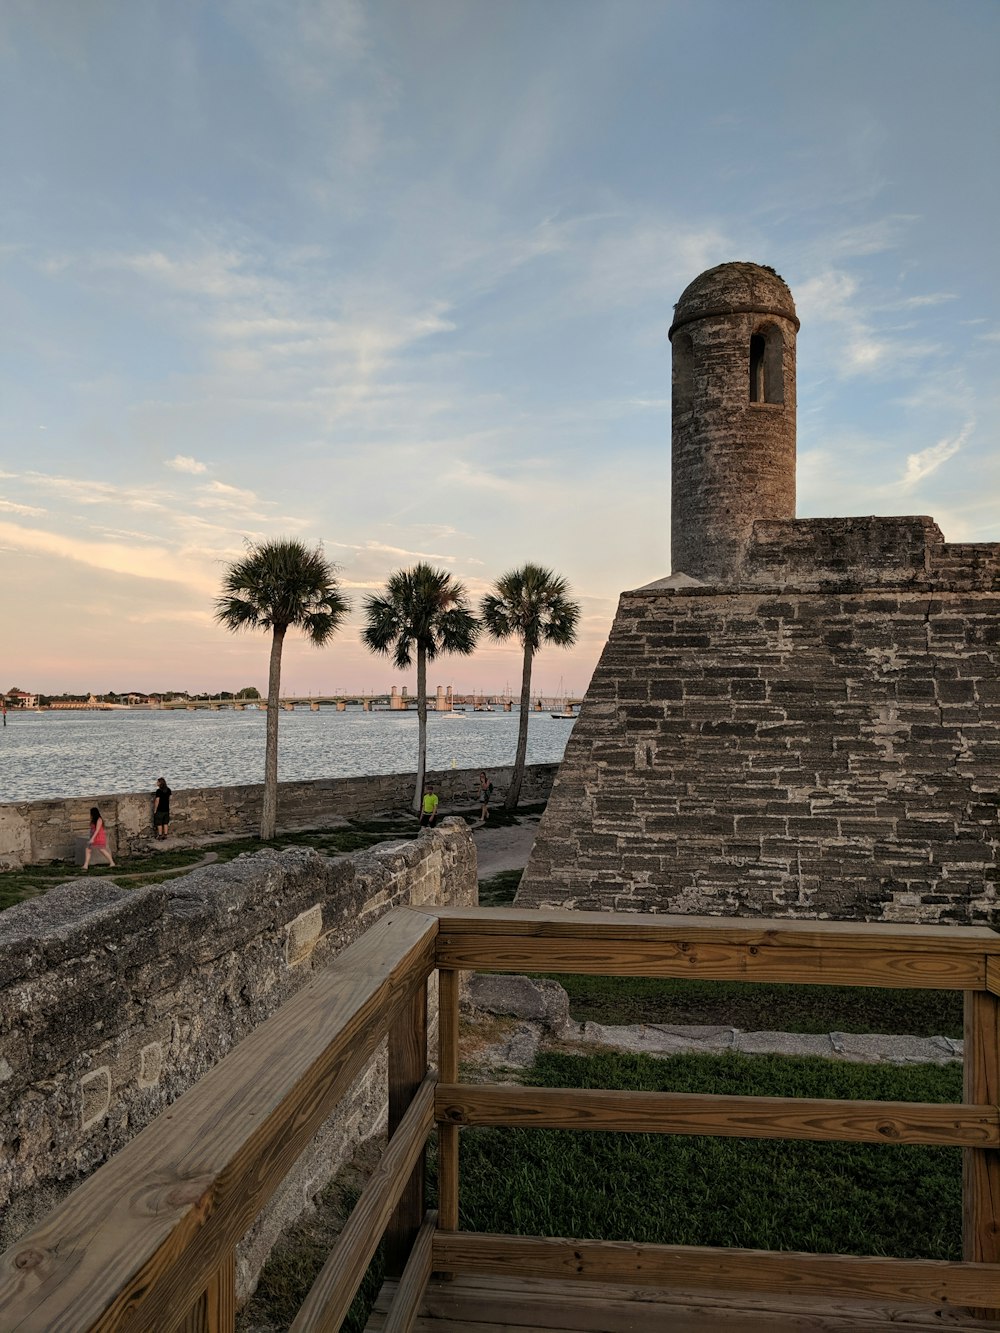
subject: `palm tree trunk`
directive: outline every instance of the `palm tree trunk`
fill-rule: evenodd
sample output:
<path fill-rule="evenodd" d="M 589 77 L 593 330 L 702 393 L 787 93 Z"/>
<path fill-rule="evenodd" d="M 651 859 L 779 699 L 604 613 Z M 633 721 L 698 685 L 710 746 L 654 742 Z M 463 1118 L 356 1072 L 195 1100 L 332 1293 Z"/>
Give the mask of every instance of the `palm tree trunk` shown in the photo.
<path fill-rule="evenodd" d="M 503 807 L 509 811 L 517 810 L 526 762 L 526 756 L 530 710 L 530 690 L 533 652 L 530 644 L 526 643 L 524 649 L 517 746 L 511 783 L 508 788 Z"/>
<path fill-rule="evenodd" d="M 265 775 L 260 834 L 261 840 L 270 840 L 275 834 L 277 814 L 277 775 L 278 733 L 281 660 L 285 629 L 274 627 L 269 666 L 266 730 Z"/>
<path fill-rule="evenodd" d="M 418 757 L 416 783 L 413 805 L 414 812 L 419 814 L 421 807 L 426 764 L 427 710 L 426 667 L 426 650 L 418 644 L 417 651 L 418 740 Z"/>

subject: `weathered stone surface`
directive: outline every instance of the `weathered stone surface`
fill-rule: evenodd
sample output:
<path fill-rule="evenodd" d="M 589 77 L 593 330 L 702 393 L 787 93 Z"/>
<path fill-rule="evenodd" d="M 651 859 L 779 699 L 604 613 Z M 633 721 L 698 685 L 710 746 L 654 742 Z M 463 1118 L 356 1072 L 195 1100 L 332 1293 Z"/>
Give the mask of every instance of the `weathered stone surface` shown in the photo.
<path fill-rule="evenodd" d="M 474 974 L 469 980 L 463 1003 L 468 1010 L 482 1009 L 494 1015 L 520 1018 L 540 1023 L 554 1034 L 560 1034 L 569 1024 L 569 1004 L 567 991 L 555 981 L 524 976 Z"/>
<path fill-rule="evenodd" d="M 623 595 L 612 633 L 569 741 L 517 898 L 518 906 L 991 924 L 997 904 L 1000 785 L 1000 546 L 990 546 L 960 568 L 926 519 L 865 520 L 808 521 L 808 550 L 833 553 L 849 528 L 842 586 L 827 578 L 830 561 L 824 554 L 811 587 L 804 560 L 793 587 L 781 582 L 788 565 L 753 546 L 747 563 L 757 587 L 649 587 Z M 770 542 L 778 528 L 797 533 L 799 522 L 762 524 Z M 892 550 L 900 563 L 874 572 Z"/>
<path fill-rule="evenodd" d="M 332 861 L 307 850 L 262 851 L 159 885 L 128 892 L 94 881 L 76 882 L 0 913 L 0 1219 L 0 1249 L 40 1219 L 54 1202 L 131 1138 L 384 913 L 399 904 L 472 904 L 477 900 L 475 844 L 465 821 L 450 820 L 416 838 Z M 241 1290 L 245 1290 L 276 1234 L 350 1154 L 357 1139 L 383 1130 L 386 1100 L 384 1051 L 300 1160 L 271 1209 L 259 1220 L 240 1259 Z"/>
<path fill-rule="evenodd" d="M 50 801 L 18 802 L 0 805 L 0 871 L 53 861 L 74 859 L 75 843 L 88 829 L 90 807 L 96 804 L 102 810 L 117 856 L 125 857 L 151 840 L 151 794 L 105 794 L 92 797 Z M 413 796 L 414 774 L 406 773 L 349 778 L 280 783 L 278 804 L 279 830 L 338 826 L 348 818 L 366 818 L 391 811 L 408 810 Z M 263 786 L 255 785 L 177 790 L 171 795 L 171 830 L 182 837 L 215 834 L 252 834 L 259 831 Z M 479 770 L 450 769 L 429 773 L 444 806 L 473 805 Z M 520 797 L 525 804 L 546 801 L 557 765 L 528 765 Z M 511 777 L 510 767 L 490 770 L 497 794 L 502 795 Z"/>
<path fill-rule="evenodd" d="M 792 519 L 795 511 L 796 392 L 796 335 L 799 325 L 790 289 L 773 270 L 752 263 L 726 263 L 700 274 L 685 290 L 676 306 L 670 334 L 673 350 L 671 543 L 673 572 L 701 580 L 728 582 L 736 578 L 756 519 Z"/>

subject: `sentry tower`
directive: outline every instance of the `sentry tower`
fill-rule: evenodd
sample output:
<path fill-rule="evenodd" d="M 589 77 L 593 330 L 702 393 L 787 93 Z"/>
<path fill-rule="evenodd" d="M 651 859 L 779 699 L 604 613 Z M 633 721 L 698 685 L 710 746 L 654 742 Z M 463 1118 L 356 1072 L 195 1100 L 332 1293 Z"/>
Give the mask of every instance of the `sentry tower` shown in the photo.
<path fill-rule="evenodd" d="M 672 569 L 707 583 L 735 583 L 757 519 L 792 519 L 795 514 L 796 396 L 796 336 L 799 326 L 791 291 L 775 270 L 751 263 L 733 261 L 708 270 L 693 281 L 681 295 L 669 333 L 672 351 Z"/>

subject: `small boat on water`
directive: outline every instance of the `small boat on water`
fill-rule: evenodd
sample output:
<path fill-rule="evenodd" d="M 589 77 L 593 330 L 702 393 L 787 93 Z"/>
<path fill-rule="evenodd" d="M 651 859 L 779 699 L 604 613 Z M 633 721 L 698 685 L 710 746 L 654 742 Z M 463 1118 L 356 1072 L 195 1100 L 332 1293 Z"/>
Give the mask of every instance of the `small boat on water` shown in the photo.
<path fill-rule="evenodd" d="M 558 713 L 554 712 L 549 715 L 555 719 L 573 719 L 578 715 L 568 708 L 562 712 Z"/>

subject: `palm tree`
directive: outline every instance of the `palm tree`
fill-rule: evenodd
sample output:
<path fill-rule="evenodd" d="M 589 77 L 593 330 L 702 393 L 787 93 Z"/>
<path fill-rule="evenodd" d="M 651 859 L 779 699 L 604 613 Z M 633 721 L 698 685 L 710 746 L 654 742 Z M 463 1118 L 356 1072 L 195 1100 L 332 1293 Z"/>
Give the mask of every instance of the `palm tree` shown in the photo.
<path fill-rule="evenodd" d="M 299 628 L 317 648 L 331 640 L 351 608 L 341 593 L 335 574 L 336 566 L 328 562 L 320 545 L 312 550 L 296 539 L 277 539 L 269 542 L 247 543 L 247 554 L 227 570 L 221 595 L 216 601 L 215 618 L 232 631 L 259 629 L 272 632 L 268 685 L 264 792 L 260 836 L 263 841 L 274 837 L 277 814 L 277 760 L 281 657 L 285 636 L 289 628 Z"/>
<path fill-rule="evenodd" d="M 501 575 L 494 585 L 494 590 L 483 598 L 480 617 L 487 632 L 496 641 L 518 638 L 523 648 L 523 659 L 518 736 L 513 775 L 504 800 L 505 809 L 512 811 L 517 808 L 524 774 L 527 748 L 532 662 L 543 643 L 566 647 L 575 642 L 581 606 L 569 598 L 570 589 L 566 580 L 552 571 L 532 563 Z"/>
<path fill-rule="evenodd" d="M 391 658 L 399 670 L 410 669 L 415 651 L 417 670 L 418 736 L 418 760 L 413 808 L 419 812 L 426 767 L 427 688 L 427 663 L 444 653 L 467 655 L 472 653 L 480 631 L 479 623 L 468 604 L 464 585 L 453 579 L 450 573 L 420 563 L 410 569 L 397 571 L 390 576 L 383 593 L 365 597 L 367 623 L 362 632 L 362 640 L 371 651 Z"/>

